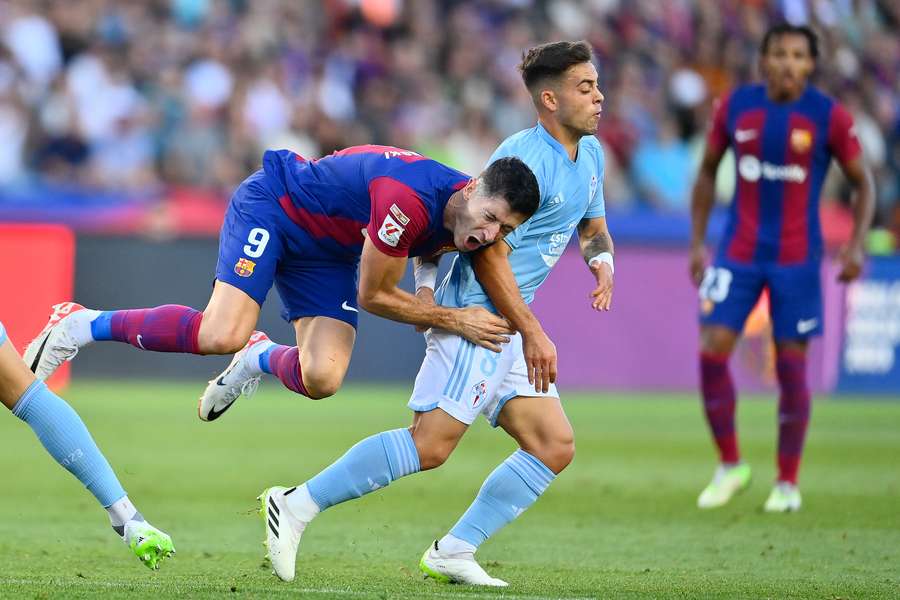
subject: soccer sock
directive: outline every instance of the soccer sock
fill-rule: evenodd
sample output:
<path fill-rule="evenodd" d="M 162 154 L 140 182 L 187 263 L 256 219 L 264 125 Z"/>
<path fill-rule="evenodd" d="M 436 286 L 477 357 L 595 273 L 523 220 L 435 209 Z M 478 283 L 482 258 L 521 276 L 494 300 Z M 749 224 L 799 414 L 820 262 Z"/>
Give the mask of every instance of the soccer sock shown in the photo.
<path fill-rule="evenodd" d="M 728 356 L 705 353 L 701 353 L 700 365 L 701 377 L 701 388 L 706 418 L 720 455 L 720 461 L 726 465 L 740 462 L 734 416 L 736 401 L 734 386 L 728 366 Z"/>
<path fill-rule="evenodd" d="M 402 428 L 383 432 L 362 440 L 350 449 L 341 458 L 305 483 L 310 495 L 321 510 L 385 487 L 395 480 L 420 470 L 418 454 L 412 437 L 408 429 Z"/>
<path fill-rule="evenodd" d="M 502 527 L 517 517 L 535 502 L 555 478 L 555 474 L 537 458 L 519 448 L 492 472 L 485 481 L 474 501 L 450 531 L 450 535 L 470 544 L 476 548 Z"/>
<path fill-rule="evenodd" d="M 777 357 L 776 367 L 780 390 L 778 415 L 779 419 L 778 450 L 778 480 L 796 484 L 810 412 L 810 395 L 806 380 L 806 358 L 803 352 L 780 351 Z"/>
<path fill-rule="evenodd" d="M 140 349 L 162 352 L 175 352 L 199 354 L 198 343 L 198 336 L 203 313 L 189 307 L 177 305 L 165 305 L 153 308 L 111 311 L 104 311 L 91 322 L 91 335 L 97 341 L 113 340 L 128 343 Z"/>
<path fill-rule="evenodd" d="M 124 537 L 124 526 L 129 521 L 144 521 L 143 517 L 126 495 L 115 502 L 106 508 L 112 527 L 119 535 Z"/>
<path fill-rule="evenodd" d="M 109 464 L 95 443 L 81 419 L 68 403 L 48 389 L 42 381 L 35 381 L 20 397 L 13 409 L 13 414 L 28 424 L 51 456 L 62 466 L 75 476 L 96 498 L 102 506 L 108 507 L 125 496 L 125 492 Z"/>
<path fill-rule="evenodd" d="M 286 388 L 294 392 L 308 397 L 309 394 L 304 385 L 299 360 L 299 347 L 273 344 L 259 355 L 259 365 L 263 372 L 272 374 L 279 378 Z"/>

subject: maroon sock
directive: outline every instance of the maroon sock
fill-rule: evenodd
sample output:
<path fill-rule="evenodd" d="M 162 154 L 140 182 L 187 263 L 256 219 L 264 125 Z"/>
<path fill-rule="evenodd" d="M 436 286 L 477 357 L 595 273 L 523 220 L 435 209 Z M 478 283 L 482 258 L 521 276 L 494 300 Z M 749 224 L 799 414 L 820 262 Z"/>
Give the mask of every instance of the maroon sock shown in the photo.
<path fill-rule="evenodd" d="M 299 349 L 295 346 L 276 345 L 266 351 L 268 358 L 268 369 L 264 369 L 278 377 L 287 388 L 296 393 L 309 397 L 309 394 L 306 389 L 303 382 L 301 369 L 299 361 Z"/>
<path fill-rule="evenodd" d="M 111 311 L 100 316 L 109 323 L 108 338 L 95 335 L 95 339 L 110 339 L 127 343 L 142 349 L 161 352 L 175 352 L 199 354 L 198 335 L 203 313 L 186 306 L 174 305 L 164 305 L 155 308 Z"/>
<path fill-rule="evenodd" d="M 701 381 L 701 390 L 706 418 L 719 451 L 721 463 L 737 463 L 740 459 L 738 448 L 734 416 L 736 401 L 734 386 L 728 366 L 728 356 L 705 353 L 701 353 L 700 361 Z"/>
<path fill-rule="evenodd" d="M 810 413 L 810 394 L 806 380 L 806 360 L 805 353 L 793 351 L 781 351 L 778 355 L 776 365 L 777 374 L 780 390 L 778 416 L 779 431 L 778 436 L 778 480 L 796 484 Z"/>

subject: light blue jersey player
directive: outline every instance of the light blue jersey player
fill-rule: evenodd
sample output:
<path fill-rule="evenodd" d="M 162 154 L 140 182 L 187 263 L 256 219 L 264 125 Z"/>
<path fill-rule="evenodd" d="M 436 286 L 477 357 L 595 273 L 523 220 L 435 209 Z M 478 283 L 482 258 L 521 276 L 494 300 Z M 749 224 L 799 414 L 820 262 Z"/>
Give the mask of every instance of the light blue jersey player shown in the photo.
<path fill-rule="evenodd" d="M 602 148 L 594 135 L 583 136 L 578 142 L 576 157 L 573 161 L 564 146 L 539 123 L 535 127 L 514 134 L 498 147 L 489 162 L 508 156 L 520 157 L 535 172 L 541 192 L 541 202 L 538 213 L 504 239 L 508 252 L 509 264 L 524 303 L 531 303 L 537 289 L 545 280 L 582 222 L 605 217 L 605 210 L 601 183 L 604 164 Z M 426 335 L 428 350 L 409 405 L 414 411 L 423 412 L 438 408 L 469 425 L 480 412 L 495 426 L 504 403 L 517 396 L 536 395 L 558 398 L 555 384 L 551 382 L 546 389 L 534 390 L 523 352 L 522 339 L 516 334 L 499 354 L 479 349 L 455 334 L 430 330 Z M 472 254 L 459 254 L 435 294 L 437 303 L 448 307 L 483 306 L 495 312 L 496 308 L 477 278 Z"/>
<path fill-rule="evenodd" d="M 528 50 L 519 69 L 538 109 L 539 125 L 506 140 L 491 159 L 518 155 L 537 175 L 542 197 L 538 212 L 503 241 L 457 260 L 439 293 L 440 304 L 451 307 L 476 306 L 495 307 L 518 331 L 499 352 L 485 351 L 456 335 L 435 329 L 427 331 L 427 349 L 410 404 L 414 414 L 412 426 L 382 432 L 358 442 L 334 463 L 299 486 L 270 488 L 260 498 L 268 529 L 268 551 L 274 570 L 283 579 L 293 579 L 299 541 L 309 524 L 324 509 L 378 490 L 402 477 L 443 465 L 479 412 L 510 434 L 520 447 L 490 474 L 470 507 L 447 535 L 429 545 L 419 564 L 425 574 L 440 581 L 503 587 L 508 583 L 485 572 L 473 557 L 480 544 L 532 505 L 574 456 L 573 432 L 555 391 L 555 349 L 526 305 L 558 259 L 570 238 L 577 232 L 582 250 L 598 281 L 591 304 L 598 310 L 609 309 L 612 291 L 612 243 L 606 227 L 602 194 L 603 158 L 595 133 L 603 100 L 587 42 L 559 42 Z M 419 298 L 433 300 L 434 268 L 420 263 L 416 270 Z"/>

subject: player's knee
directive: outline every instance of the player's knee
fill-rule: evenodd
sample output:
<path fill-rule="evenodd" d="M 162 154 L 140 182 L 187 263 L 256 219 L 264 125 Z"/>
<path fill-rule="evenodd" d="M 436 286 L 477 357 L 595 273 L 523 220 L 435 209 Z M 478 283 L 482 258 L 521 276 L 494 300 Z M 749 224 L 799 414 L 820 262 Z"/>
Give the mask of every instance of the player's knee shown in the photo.
<path fill-rule="evenodd" d="M 420 465 L 420 470 L 427 470 L 437 468 L 444 464 L 452 452 L 455 445 L 451 444 L 445 444 L 437 443 L 421 448 L 417 447 Z"/>
<path fill-rule="evenodd" d="M 249 339 L 250 333 L 241 331 L 235 328 L 218 328 L 212 327 L 207 331 L 203 331 L 199 337 L 199 343 L 201 352 L 205 354 L 213 354 L 222 355 L 235 353 L 242 349 Z"/>
<path fill-rule="evenodd" d="M 325 370 L 313 368 L 303 371 L 303 382 L 308 394 L 311 399 L 322 399 L 335 395 L 342 385 L 344 373 L 338 373 L 332 370 Z"/>
<path fill-rule="evenodd" d="M 557 474 L 566 468 L 573 461 L 575 454 L 575 448 L 574 435 L 569 432 L 544 440 L 532 447 L 524 449 L 537 458 L 548 468 L 552 471 Z"/>

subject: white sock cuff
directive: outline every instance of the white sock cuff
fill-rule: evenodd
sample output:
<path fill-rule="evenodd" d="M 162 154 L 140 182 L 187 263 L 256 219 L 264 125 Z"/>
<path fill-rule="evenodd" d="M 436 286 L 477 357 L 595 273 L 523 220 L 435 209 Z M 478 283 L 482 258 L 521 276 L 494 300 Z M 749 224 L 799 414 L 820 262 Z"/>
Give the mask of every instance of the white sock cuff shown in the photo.
<path fill-rule="evenodd" d="M 115 527 L 123 525 L 137 514 L 137 510 L 126 495 L 116 501 L 106 509 L 109 515 L 111 525 Z"/>
<path fill-rule="evenodd" d="M 285 492 L 285 501 L 289 510 L 296 519 L 309 523 L 320 512 L 320 508 L 314 500 L 309 492 L 306 483 L 290 489 Z"/>
<path fill-rule="evenodd" d="M 456 537 L 448 533 L 438 541 L 438 547 L 441 551 L 449 554 L 470 553 L 474 553 L 477 549 L 477 547 L 466 541 Z"/>

